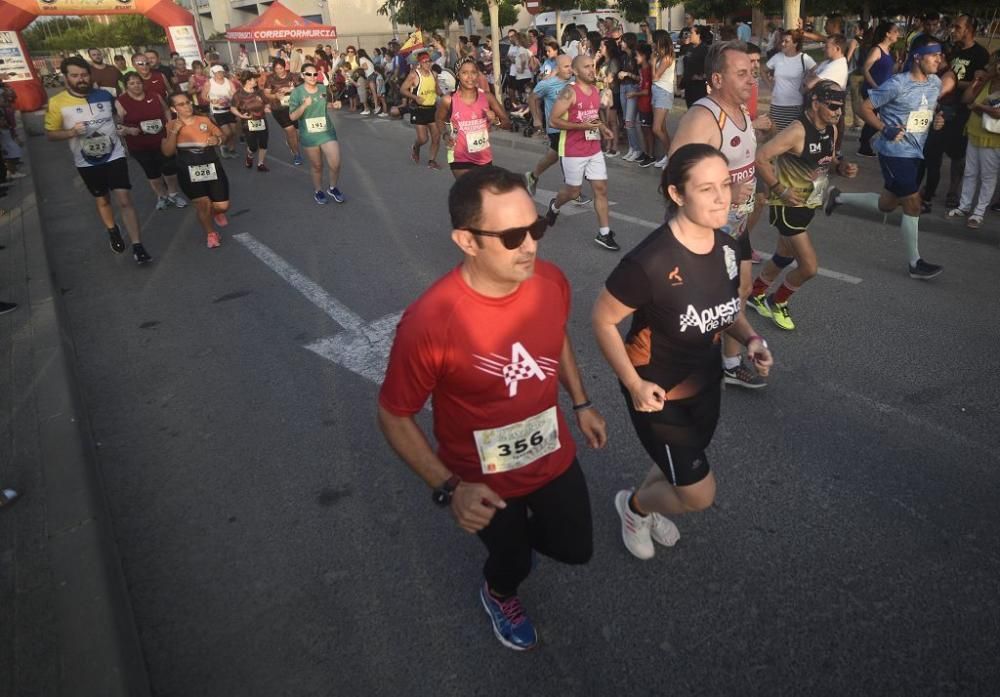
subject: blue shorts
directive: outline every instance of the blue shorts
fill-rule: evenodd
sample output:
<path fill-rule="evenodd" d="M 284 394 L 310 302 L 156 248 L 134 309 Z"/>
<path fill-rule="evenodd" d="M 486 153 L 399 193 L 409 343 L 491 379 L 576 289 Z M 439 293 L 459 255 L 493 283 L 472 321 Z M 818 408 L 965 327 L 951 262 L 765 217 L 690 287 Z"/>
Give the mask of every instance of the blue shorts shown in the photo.
<path fill-rule="evenodd" d="M 903 198 L 916 194 L 919 190 L 919 173 L 922 160 L 918 158 L 911 158 L 891 157 L 879 153 L 878 157 L 885 185 L 885 189 L 898 198 Z"/>
<path fill-rule="evenodd" d="M 668 110 L 672 109 L 674 98 L 674 94 L 656 85 L 652 85 L 652 105 L 654 109 L 664 109 Z"/>

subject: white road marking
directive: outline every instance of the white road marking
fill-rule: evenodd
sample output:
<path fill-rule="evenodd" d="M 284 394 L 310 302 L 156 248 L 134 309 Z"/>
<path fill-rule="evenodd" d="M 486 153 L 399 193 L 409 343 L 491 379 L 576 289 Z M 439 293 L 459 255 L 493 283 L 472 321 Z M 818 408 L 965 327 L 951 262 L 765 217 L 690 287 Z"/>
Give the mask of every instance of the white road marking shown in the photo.
<path fill-rule="evenodd" d="M 571 217 L 582 214 L 593 212 L 593 205 L 589 203 L 583 206 L 570 202 L 560 208 L 560 216 Z M 541 188 L 537 188 L 534 198 L 536 202 L 547 208 L 551 200 L 556 197 L 558 192 Z M 617 205 L 616 201 L 609 201 L 609 206 Z"/>
<path fill-rule="evenodd" d="M 402 312 L 398 312 L 367 322 L 294 267 L 272 250 L 248 233 L 242 233 L 232 236 L 308 300 L 346 330 L 333 336 L 317 340 L 303 347 L 322 357 L 343 366 L 378 385 L 382 382 L 386 369 L 395 329 Z"/>

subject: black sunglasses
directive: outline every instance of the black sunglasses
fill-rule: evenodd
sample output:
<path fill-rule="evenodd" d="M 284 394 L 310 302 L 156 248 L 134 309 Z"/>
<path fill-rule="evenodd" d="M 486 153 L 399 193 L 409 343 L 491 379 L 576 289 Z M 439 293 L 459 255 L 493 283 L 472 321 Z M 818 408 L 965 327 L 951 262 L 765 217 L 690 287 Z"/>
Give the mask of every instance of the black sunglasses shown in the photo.
<path fill-rule="evenodd" d="M 304 72 L 300 74 L 303 76 L 316 76 L 319 74 L 316 72 Z"/>
<path fill-rule="evenodd" d="M 516 227 L 497 232 L 481 230 L 467 227 L 466 230 L 476 235 L 490 237 L 495 237 L 501 239 L 503 246 L 509 250 L 516 250 L 522 245 L 527 235 L 530 234 L 533 240 L 538 241 L 542 238 L 547 227 L 547 223 L 544 217 L 539 216 L 532 224 L 526 227 Z"/>

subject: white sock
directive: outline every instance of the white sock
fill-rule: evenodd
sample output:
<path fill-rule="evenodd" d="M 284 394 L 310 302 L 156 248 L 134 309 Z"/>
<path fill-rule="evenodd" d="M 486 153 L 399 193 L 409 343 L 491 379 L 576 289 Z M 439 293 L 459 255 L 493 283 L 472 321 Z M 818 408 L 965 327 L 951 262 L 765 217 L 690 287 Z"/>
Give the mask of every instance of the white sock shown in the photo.
<path fill-rule="evenodd" d="M 869 191 L 868 193 L 840 193 L 836 201 L 841 204 L 859 208 L 877 213 L 884 213 L 878 206 L 880 195 Z"/>
<path fill-rule="evenodd" d="M 918 247 L 918 227 L 919 217 L 904 214 L 900 225 L 906 247 L 910 265 L 915 265 L 920 258 Z"/>
<path fill-rule="evenodd" d="M 723 356 L 723 364 L 725 369 L 730 370 L 734 369 L 740 364 L 741 360 L 741 355 L 735 356 Z"/>
<path fill-rule="evenodd" d="M 610 227 L 604 226 L 606 227 L 600 227 L 598 232 L 602 235 L 607 235 L 610 231 Z"/>

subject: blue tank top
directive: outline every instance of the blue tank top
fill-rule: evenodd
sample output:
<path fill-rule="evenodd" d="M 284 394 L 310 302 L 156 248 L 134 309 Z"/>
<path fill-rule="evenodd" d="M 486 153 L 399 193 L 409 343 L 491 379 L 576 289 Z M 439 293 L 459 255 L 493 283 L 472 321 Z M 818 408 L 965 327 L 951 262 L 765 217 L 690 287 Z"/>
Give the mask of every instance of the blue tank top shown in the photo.
<path fill-rule="evenodd" d="M 895 61 L 893 57 L 890 53 L 886 53 L 880 46 L 876 46 L 882 55 L 874 62 L 870 70 L 870 74 L 877 84 L 881 85 L 894 74 Z M 871 88 L 865 81 L 863 93 L 867 96 L 868 90 Z"/>

